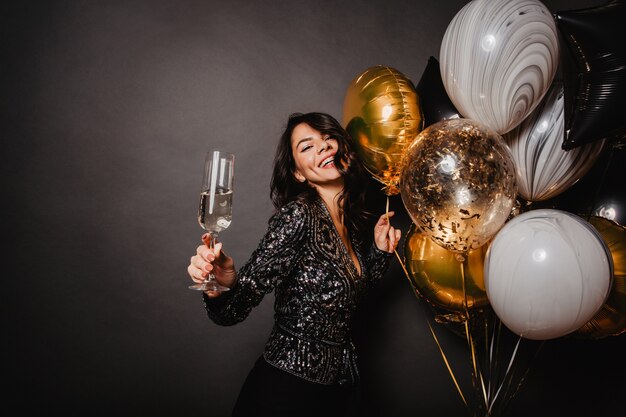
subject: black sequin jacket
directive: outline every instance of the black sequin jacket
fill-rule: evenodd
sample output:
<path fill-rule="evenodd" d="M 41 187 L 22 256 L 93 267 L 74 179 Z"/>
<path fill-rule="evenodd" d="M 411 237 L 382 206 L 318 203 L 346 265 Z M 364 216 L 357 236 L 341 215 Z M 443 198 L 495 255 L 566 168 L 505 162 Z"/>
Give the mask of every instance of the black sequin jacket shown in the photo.
<path fill-rule="evenodd" d="M 230 291 L 212 299 L 204 296 L 206 310 L 211 320 L 220 325 L 232 325 L 245 319 L 253 307 L 259 304 L 265 294 L 275 290 L 275 322 L 264 352 L 264 357 L 270 364 L 307 380 L 323 384 L 354 384 L 358 379 L 355 354 L 349 328 L 351 317 L 359 301 L 370 286 L 382 277 L 388 267 L 391 254 L 380 250 L 373 244 L 367 254 L 363 253 L 362 245 L 357 237 L 351 234 L 350 239 L 361 266 L 361 277 L 333 222 L 324 202 L 319 197 L 313 202 L 293 201 L 283 207 L 270 219 L 268 230 L 249 260 L 237 273 L 237 282 Z"/>

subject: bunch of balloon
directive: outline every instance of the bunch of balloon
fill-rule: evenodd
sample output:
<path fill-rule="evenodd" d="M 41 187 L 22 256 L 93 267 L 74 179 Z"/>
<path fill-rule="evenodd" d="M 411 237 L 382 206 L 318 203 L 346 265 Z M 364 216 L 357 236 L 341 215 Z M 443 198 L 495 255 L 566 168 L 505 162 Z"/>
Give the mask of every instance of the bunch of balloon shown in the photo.
<path fill-rule="evenodd" d="M 424 129 L 407 149 L 400 178 L 401 199 L 416 228 L 405 248 L 408 269 L 407 273 L 417 293 L 428 299 L 430 303 L 454 312 L 456 317 L 462 318 L 472 358 L 474 386 L 482 388 L 481 396 L 484 400 L 475 406 L 486 412 L 493 408 L 484 380 L 485 374 L 481 369 L 476 340 L 471 324 L 476 322 L 479 311 L 487 305 L 487 300 L 481 292 L 482 278 L 471 266 L 482 261 L 481 250 L 506 222 L 516 198 L 516 187 L 513 161 L 509 150 L 501 136 L 480 123 L 467 119 L 451 119 L 438 122 Z M 465 404 L 470 407 L 450 366 L 447 367 Z M 476 327 L 486 330 L 490 324 L 485 322 Z M 445 354 L 437 341 L 444 360 L 448 365 Z M 430 328 L 436 341 L 435 332 Z"/>
<path fill-rule="evenodd" d="M 623 42 L 626 37 L 626 26 L 623 19 L 626 14 L 626 5 L 623 0 L 612 0 L 600 6 L 577 10 L 560 11 L 555 14 L 557 26 L 561 34 L 565 46 L 561 54 L 561 64 L 563 69 L 565 97 L 565 132 L 563 140 L 563 149 L 572 149 L 581 145 L 604 139 L 618 138 L 626 134 L 626 123 L 622 113 L 626 105 L 626 49 Z"/>
<path fill-rule="evenodd" d="M 500 134 L 510 131 L 529 115 L 549 88 L 557 71 L 559 52 L 557 28 L 551 13 L 540 0 L 473 0 L 463 7 L 455 16 L 447 28 L 441 44 L 440 55 L 441 74 L 445 88 L 452 102 L 464 117 L 479 121 Z"/>
<path fill-rule="evenodd" d="M 595 163 L 603 148 L 604 141 L 598 141 L 567 151 L 561 148 L 564 131 L 564 98 L 562 82 L 555 81 L 551 88 L 537 108 L 518 126 L 504 136 L 511 150 L 515 164 L 519 195 L 529 203 L 547 200 L 552 198 L 568 189 L 588 172 Z"/>
<path fill-rule="evenodd" d="M 423 119 L 417 94 L 410 80 L 396 69 L 385 66 L 373 66 L 355 77 L 350 84 L 345 95 L 343 111 L 343 125 L 355 141 L 357 149 L 366 168 L 374 178 L 384 185 L 383 190 L 387 196 L 396 195 L 400 192 L 398 186 L 402 159 L 406 149 L 423 127 Z"/>

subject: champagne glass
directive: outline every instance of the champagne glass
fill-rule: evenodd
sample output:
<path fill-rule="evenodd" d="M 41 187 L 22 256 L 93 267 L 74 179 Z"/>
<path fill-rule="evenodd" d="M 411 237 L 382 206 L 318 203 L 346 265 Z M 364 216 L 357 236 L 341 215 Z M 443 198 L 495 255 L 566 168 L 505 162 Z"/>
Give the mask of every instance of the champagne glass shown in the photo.
<path fill-rule="evenodd" d="M 209 151 L 205 159 L 203 181 L 200 196 L 200 201 L 198 213 L 198 220 L 201 227 L 210 234 L 210 248 L 213 249 L 219 233 L 229 227 L 232 219 L 233 180 L 234 170 L 234 154 L 219 151 Z M 228 291 L 229 288 L 218 284 L 213 273 L 209 273 L 203 282 L 189 287 L 191 289 L 205 291 Z"/>

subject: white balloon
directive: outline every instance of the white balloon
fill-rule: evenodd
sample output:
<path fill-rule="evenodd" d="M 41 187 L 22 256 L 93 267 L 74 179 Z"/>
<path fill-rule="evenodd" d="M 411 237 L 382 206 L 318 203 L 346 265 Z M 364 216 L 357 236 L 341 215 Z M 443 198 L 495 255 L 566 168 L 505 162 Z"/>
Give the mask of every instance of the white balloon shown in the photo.
<path fill-rule="evenodd" d="M 484 277 L 487 296 L 495 312 L 504 324 L 513 332 L 528 339 L 544 340 L 563 336 L 578 329 L 593 317 L 605 302 L 611 288 L 613 268 L 611 253 L 597 231 L 588 223 L 579 217 L 563 211 L 546 209 L 526 212 L 509 221 L 498 233 L 489 247 L 484 263 Z"/>
<path fill-rule="evenodd" d="M 588 172 L 595 162 L 602 150 L 605 140 L 597 141 L 566 151 L 561 148 L 564 138 L 564 101 L 563 86 L 561 82 L 554 82 L 551 88 L 537 108 L 516 128 L 504 136 L 510 148 L 515 163 L 517 180 L 519 194 L 528 201 L 542 201 L 553 197 L 568 189 Z"/>
<path fill-rule="evenodd" d="M 440 52 L 440 66 L 442 79 L 447 93 L 457 110 L 466 118 L 477 120 L 501 134 L 508 132 L 519 124 L 537 105 L 551 84 L 558 66 L 558 38 L 556 25 L 550 12 L 539 0 L 473 0 L 459 11 L 448 26 L 442 41 Z"/>

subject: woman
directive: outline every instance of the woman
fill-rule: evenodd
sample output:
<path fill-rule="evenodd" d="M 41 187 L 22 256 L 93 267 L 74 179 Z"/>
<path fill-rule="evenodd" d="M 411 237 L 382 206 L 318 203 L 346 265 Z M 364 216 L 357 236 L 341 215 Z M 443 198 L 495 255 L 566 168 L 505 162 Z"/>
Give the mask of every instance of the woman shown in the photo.
<path fill-rule="evenodd" d="M 270 219 L 268 230 L 248 262 L 237 273 L 232 259 L 225 254 L 219 242 L 212 251 L 207 245 L 200 245 L 187 270 L 194 282 L 201 282 L 209 272 L 213 272 L 218 282 L 232 290 L 222 293 L 207 291 L 204 296 L 206 309 L 210 318 L 219 325 L 231 325 L 242 321 L 267 293 L 275 290 L 275 323 L 263 353 L 246 379 L 234 409 L 233 416 L 256 415 L 347 415 L 358 378 L 354 348 L 349 336 L 349 323 L 357 303 L 367 289 L 384 274 L 401 235 L 388 221 L 394 212 L 382 215 L 374 227 L 374 241 L 370 248 L 364 248 L 358 236 L 364 221 L 365 175 L 349 135 L 333 117 L 322 113 L 292 114 L 278 145 L 271 185 L 271 197 L 278 212 Z"/>

